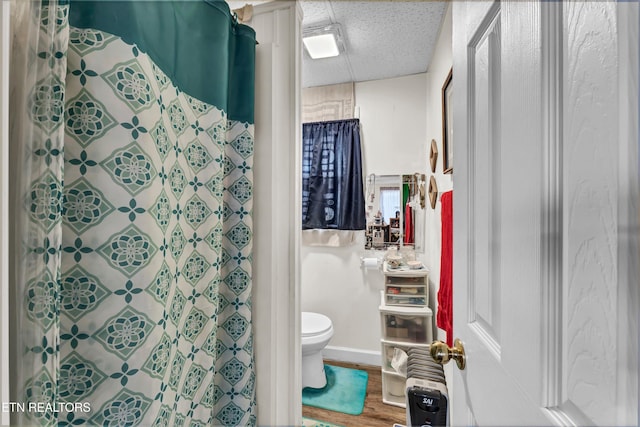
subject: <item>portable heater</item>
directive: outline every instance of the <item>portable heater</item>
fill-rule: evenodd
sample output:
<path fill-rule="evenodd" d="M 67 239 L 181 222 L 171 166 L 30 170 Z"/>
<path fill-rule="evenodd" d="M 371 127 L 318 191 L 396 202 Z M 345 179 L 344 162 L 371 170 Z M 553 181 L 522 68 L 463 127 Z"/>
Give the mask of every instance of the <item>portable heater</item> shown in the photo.
<path fill-rule="evenodd" d="M 448 408 L 448 397 L 446 385 L 440 382 L 436 382 L 418 378 L 409 378 L 406 382 L 406 406 L 407 426 L 416 427 L 434 426 L 445 427 L 449 425 Z"/>

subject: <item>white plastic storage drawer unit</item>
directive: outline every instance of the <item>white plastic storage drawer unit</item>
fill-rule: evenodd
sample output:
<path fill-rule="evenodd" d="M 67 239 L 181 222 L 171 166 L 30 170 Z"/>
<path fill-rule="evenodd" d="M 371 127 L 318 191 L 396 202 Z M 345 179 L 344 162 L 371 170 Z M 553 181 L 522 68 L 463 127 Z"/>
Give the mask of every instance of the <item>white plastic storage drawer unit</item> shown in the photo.
<path fill-rule="evenodd" d="M 408 306 L 428 306 L 428 270 L 424 268 L 418 269 L 410 269 L 406 266 L 402 266 L 395 269 L 390 268 L 385 261 L 383 267 L 385 294 L 385 304 L 389 305 Z"/>
<path fill-rule="evenodd" d="M 411 348 L 419 347 L 428 348 L 432 340 L 432 311 L 429 307 L 404 305 L 402 306 L 386 304 L 386 290 L 381 292 L 381 299 L 379 309 L 381 318 L 382 334 L 381 340 L 382 354 L 382 399 L 384 403 L 401 407 L 406 407 L 405 396 L 405 385 L 406 377 L 395 370 L 391 365 L 391 361 L 396 348 L 406 352 Z"/>

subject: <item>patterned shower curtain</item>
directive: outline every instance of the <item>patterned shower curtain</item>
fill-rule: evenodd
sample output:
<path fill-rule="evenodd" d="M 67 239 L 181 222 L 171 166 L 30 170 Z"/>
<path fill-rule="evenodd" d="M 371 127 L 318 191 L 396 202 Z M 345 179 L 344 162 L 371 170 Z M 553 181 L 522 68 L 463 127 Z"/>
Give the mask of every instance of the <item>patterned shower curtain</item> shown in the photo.
<path fill-rule="evenodd" d="M 14 11 L 23 13 L 21 35 L 15 37 L 12 77 L 25 74 L 22 90 L 13 90 L 11 145 L 21 159 L 16 169 L 21 181 L 17 196 L 16 239 L 21 247 L 15 271 L 16 316 L 15 320 L 17 383 L 13 419 L 22 424 L 60 425 L 151 426 L 255 425 L 256 415 L 251 316 L 253 105 L 255 32 L 235 23 L 224 0 L 178 2 L 29 2 L 29 7 L 14 2 Z"/>

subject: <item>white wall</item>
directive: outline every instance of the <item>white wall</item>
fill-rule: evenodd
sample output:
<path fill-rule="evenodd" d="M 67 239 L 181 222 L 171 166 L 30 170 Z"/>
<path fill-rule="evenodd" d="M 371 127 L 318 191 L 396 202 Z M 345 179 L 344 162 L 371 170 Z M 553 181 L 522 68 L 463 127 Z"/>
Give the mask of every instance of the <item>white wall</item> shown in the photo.
<path fill-rule="evenodd" d="M 408 174 L 426 171 L 426 138 L 425 134 L 426 106 L 425 101 L 427 74 L 423 73 L 396 78 L 356 83 L 355 90 L 356 110 L 359 110 L 362 136 L 364 171 L 365 175 L 372 173 L 381 175 Z"/>
<path fill-rule="evenodd" d="M 360 256 L 364 255 L 364 232 L 358 232 L 358 238 L 353 246 L 338 248 L 323 248 L 303 246 L 301 250 L 302 270 L 301 306 L 303 311 L 313 311 L 325 314 L 332 319 L 335 333 L 326 356 L 337 356 L 330 348 L 341 347 L 354 351 L 359 359 L 352 360 L 367 363 L 379 363 L 380 343 L 379 291 L 383 288 L 381 271 L 375 270 L 363 270 L 360 266 Z M 423 73 L 404 77 L 359 83 L 355 85 L 356 108 L 359 112 L 362 136 L 364 173 L 389 174 L 410 174 L 416 172 L 425 173 L 427 165 L 426 142 L 426 111 L 427 75 Z"/>
<path fill-rule="evenodd" d="M 449 6 L 443 21 L 439 36 L 427 74 L 427 139 L 430 143 L 433 138 L 437 142 L 439 151 L 436 168 L 434 175 L 437 183 L 439 194 L 435 209 L 431 209 L 429 205 L 426 210 L 426 221 L 425 264 L 430 271 L 430 300 L 432 309 L 437 309 L 437 293 L 440 281 L 441 231 L 441 211 L 440 194 L 453 189 L 453 174 L 443 174 L 442 120 L 442 105 L 441 92 L 443 84 L 452 66 L 452 19 L 451 6 Z M 446 340 L 446 335 L 443 330 L 438 330 L 436 338 Z M 428 176 L 432 175 L 429 165 L 428 167 Z"/>

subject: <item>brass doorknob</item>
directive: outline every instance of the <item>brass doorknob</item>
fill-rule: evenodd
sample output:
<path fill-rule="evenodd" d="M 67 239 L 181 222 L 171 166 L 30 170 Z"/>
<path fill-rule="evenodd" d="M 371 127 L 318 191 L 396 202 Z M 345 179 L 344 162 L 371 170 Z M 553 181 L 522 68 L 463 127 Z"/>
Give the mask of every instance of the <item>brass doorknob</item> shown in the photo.
<path fill-rule="evenodd" d="M 434 361 L 442 365 L 447 364 L 452 358 L 455 362 L 460 370 L 464 370 L 466 365 L 466 359 L 464 347 L 462 343 L 459 339 L 455 339 L 453 348 L 449 347 L 445 342 L 437 341 L 432 342 L 430 348 L 430 353 Z"/>

